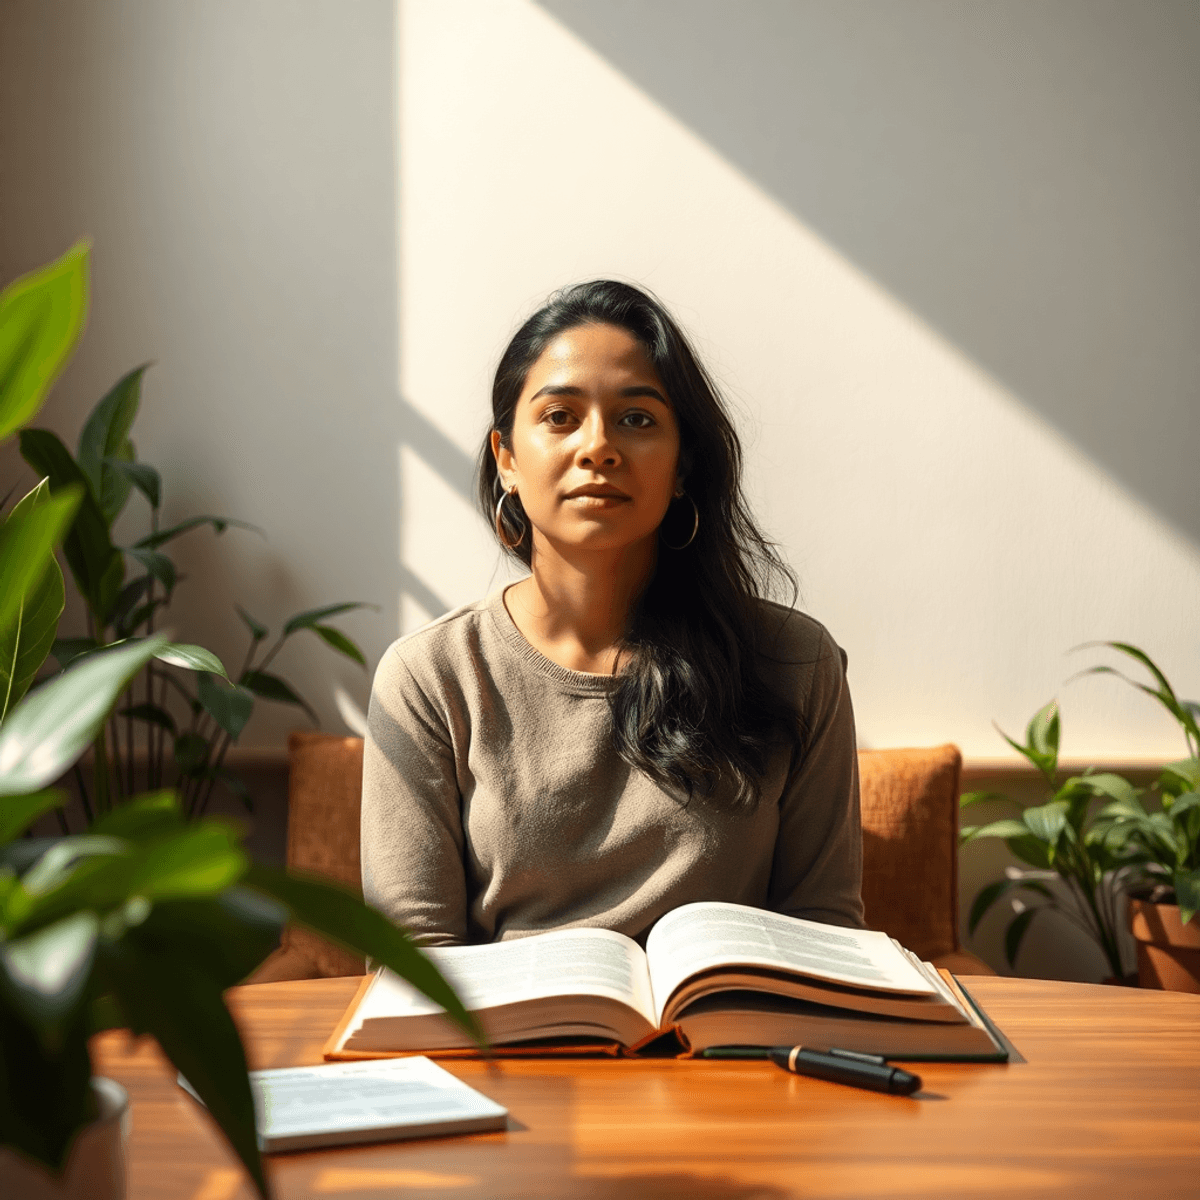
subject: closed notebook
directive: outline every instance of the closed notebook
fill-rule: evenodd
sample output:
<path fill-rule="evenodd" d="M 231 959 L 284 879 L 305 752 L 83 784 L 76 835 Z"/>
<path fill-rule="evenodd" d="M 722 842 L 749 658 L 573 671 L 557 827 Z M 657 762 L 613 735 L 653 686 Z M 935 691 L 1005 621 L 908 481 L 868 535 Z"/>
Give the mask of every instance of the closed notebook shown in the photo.
<path fill-rule="evenodd" d="M 423 1056 L 314 1066 L 253 1071 L 249 1073 L 258 1117 L 260 1148 L 266 1152 L 296 1150 L 335 1145 L 505 1129 L 507 1110 Z M 180 1085 L 200 1099 L 181 1075 Z"/>

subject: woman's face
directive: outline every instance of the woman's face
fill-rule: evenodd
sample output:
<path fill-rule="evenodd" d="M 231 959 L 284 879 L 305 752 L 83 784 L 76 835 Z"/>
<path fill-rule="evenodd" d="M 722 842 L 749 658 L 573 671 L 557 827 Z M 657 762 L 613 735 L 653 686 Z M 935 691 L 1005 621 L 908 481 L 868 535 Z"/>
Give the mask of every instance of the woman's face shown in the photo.
<path fill-rule="evenodd" d="M 666 392 L 642 345 L 626 330 L 611 325 L 589 324 L 566 330 L 552 339 L 529 371 L 515 410 L 510 446 L 501 446 L 499 432 L 492 433 L 492 447 L 505 490 L 515 486 L 534 531 L 535 547 L 539 537 L 559 549 L 612 550 L 635 547 L 654 537 L 676 488 L 680 444 L 678 426 Z"/>

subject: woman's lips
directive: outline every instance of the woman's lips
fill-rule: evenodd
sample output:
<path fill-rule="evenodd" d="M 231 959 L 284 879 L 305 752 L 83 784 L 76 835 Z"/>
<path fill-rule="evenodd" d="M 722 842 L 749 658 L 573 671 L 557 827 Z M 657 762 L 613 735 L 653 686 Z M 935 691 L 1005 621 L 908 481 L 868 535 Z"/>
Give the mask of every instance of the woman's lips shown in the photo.
<path fill-rule="evenodd" d="M 577 491 L 567 495 L 566 500 L 576 506 L 586 508 L 611 508 L 629 502 L 631 498 L 626 494 L 614 491 L 602 492 L 581 492 Z"/>
<path fill-rule="evenodd" d="M 579 487 L 568 493 L 565 498 L 578 506 L 589 507 L 611 507 L 630 501 L 630 496 L 611 485 L 601 484 L 592 484 Z"/>

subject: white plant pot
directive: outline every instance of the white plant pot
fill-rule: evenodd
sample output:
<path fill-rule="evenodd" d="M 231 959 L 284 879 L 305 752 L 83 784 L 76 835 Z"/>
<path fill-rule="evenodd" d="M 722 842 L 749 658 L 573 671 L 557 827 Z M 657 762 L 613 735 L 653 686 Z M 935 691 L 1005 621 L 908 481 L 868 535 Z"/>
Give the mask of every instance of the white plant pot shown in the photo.
<path fill-rule="evenodd" d="M 80 1131 L 72 1146 L 63 1176 L 57 1178 L 43 1165 L 20 1155 L 9 1147 L 0 1147 L 0 1197 L 13 1200 L 124 1200 L 126 1193 L 125 1141 L 132 1126 L 128 1094 L 121 1085 L 105 1077 L 93 1076 L 91 1082 L 99 1116 Z"/>

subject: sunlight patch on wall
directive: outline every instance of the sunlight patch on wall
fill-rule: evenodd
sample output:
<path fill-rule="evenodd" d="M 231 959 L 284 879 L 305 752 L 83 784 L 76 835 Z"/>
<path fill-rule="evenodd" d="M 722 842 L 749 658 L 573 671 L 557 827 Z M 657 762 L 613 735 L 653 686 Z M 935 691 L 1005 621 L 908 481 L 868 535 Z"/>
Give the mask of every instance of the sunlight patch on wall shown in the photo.
<path fill-rule="evenodd" d="M 1200 588 L 1200 554 L 1033 413 L 529 0 L 402 0 L 398 20 L 400 389 L 407 401 L 460 449 L 472 454 L 486 424 L 490 373 L 512 329 L 557 285 L 595 276 L 626 277 L 654 289 L 681 319 L 735 404 L 747 446 L 748 488 L 767 529 L 781 543 L 801 577 L 802 602 L 847 650 L 862 743 L 880 746 L 956 741 L 968 755 L 997 756 L 1004 749 L 990 722 L 1017 733 L 1034 710 L 1056 693 L 1064 703 L 1065 755 L 1179 755 L 1174 728 L 1144 698 L 1108 678 L 1063 684 L 1095 656 L 1064 654 L 1079 641 L 1117 637 L 1141 644 L 1184 687 L 1200 675 L 1193 602 Z M 402 556 L 405 567 L 453 606 L 483 594 L 494 581 L 498 554 L 474 508 L 418 456 L 403 450 Z"/>
<path fill-rule="evenodd" d="M 475 511 L 469 498 L 464 498 L 410 447 L 402 444 L 399 453 L 401 532 L 400 555 L 405 577 L 400 613 L 400 633 L 408 633 L 447 611 L 481 595 L 511 577 L 502 564 L 495 542 Z"/>

